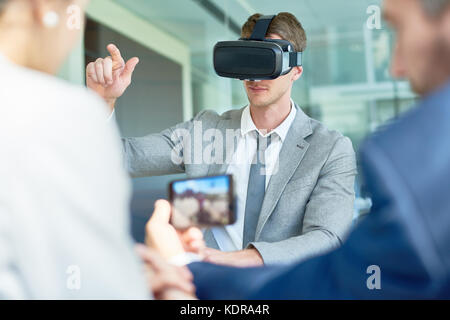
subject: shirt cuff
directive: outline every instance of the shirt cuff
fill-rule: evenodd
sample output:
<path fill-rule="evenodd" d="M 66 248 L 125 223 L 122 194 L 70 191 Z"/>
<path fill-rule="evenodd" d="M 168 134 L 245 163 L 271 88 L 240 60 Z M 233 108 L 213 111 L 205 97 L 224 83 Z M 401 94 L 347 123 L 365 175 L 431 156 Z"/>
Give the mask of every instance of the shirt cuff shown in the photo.
<path fill-rule="evenodd" d="M 175 256 L 169 259 L 169 263 L 178 266 L 184 266 L 191 263 L 201 261 L 201 259 L 199 255 L 192 253 L 187 252 Z"/>

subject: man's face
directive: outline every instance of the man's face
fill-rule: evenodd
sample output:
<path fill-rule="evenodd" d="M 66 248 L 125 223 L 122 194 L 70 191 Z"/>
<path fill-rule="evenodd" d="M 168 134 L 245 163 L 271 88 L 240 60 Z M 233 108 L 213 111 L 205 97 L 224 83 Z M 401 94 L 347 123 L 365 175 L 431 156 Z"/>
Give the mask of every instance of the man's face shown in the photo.
<path fill-rule="evenodd" d="M 273 80 L 251 81 L 244 81 L 244 84 L 250 104 L 255 107 L 266 107 L 275 104 L 280 101 L 283 97 L 290 96 L 292 86 L 293 82 L 299 78 L 303 71 L 302 67 L 295 67 L 287 74 L 279 77 Z M 267 38 L 274 39 L 283 39 L 278 35 L 272 34 Z"/>
<path fill-rule="evenodd" d="M 417 93 L 421 95 L 425 95 L 433 91 L 446 82 L 450 76 L 450 64 L 449 60 L 450 50 L 450 44 L 445 27 L 444 19 L 432 18 L 427 15 L 421 4 L 418 0 L 384 0 L 384 14 L 387 21 L 393 28 L 396 33 L 396 39 L 395 50 L 392 59 L 391 71 L 393 76 L 399 78 L 406 78 L 410 81 L 412 89 Z"/>

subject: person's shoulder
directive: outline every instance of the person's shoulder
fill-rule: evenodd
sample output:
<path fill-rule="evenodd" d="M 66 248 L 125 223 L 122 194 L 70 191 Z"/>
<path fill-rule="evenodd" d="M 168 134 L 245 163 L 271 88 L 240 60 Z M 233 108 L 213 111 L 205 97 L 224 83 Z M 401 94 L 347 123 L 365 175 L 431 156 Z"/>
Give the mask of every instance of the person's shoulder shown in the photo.
<path fill-rule="evenodd" d="M 200 112 L 194 117 L 193 121 L 201 121 L 204 129 L 207 128 L 215 128 L 220 121 L 227 120 L 232 120 L 239 121 L 242 114 L 243 108 L 239 109 L 232 109 L 220 114 L 216 111 L 212 110 L 204 110 Z"/>
<path fill-rule="evenodd" d="M 55 108 L 57 113 L 61 112 L 66 114 L 70 111 L 72 116 L 78 115 L 83 117 L 88 113 L 92 119 L 92 117 L 102 117 L 104 120 L 108 113 L 108 108 L 105 102 L 91 90 L 80 84 L 73 84 L 67 81 L 52 76 L 42 75 L 42 85 L 53 89 L 52 91 L 46 90 L 48 91 L 38 90 L 44 93 L 45 98 L 50 102 L 49 107 Z M 60 102 L 64 102 L 63 106 Z M 41 87 L 40 89 L 45 89 Z"/>
<path fill-rule="evenodd" d="M 14 101 L 16 112 L 31 112 L 38 116 L 42 116 L 49 117 L 63 113 L 67 114 L 72 110 L 77 113 L 90 112 L 91 114 L 97 112 L 107 113 L 107 108 L 105 104 L 102 100 L 83 86 L 70 83 L 51 75 L 25 68 L 20 67 L 16 67 L 12 74 L 9 87 L 11 89 L 9 93 L 10 101 Z"/>
<path fill-rule="evenodd" d="M 323 139 L 335 141 L 344 137 L 344 135 L 338 131 L 333 129 L 328 128 L 326 125 L 319 121 L 315 119 L 311 118 L 309 118 L 310 124 L 311 124 L 312 134 L 318 137 L 325 138 Z"/>
<path fill-rule="evenodd" d="M 222 119 L 232 119 L 236 117 L 240 117 L 241 116 L 243 111 L 246 107 L 242 107 L 238 109 L 231 109 L 221 114 L 220 117 Z"/>
<path fill-rule="evenodd" d="M 207 110 L 203 110 L 197 114 L 196 118 L 203 119 L 216 120 L 214 121 L 221 120 L 225 120 L 235 118 L 233 117 L 238 116 L 243 113 L 242 112 L 243 108 L 239 109 L 231 109 L 226 111 L 221 114 L 220 114 L 216 111 L 208 109 Z"/>
<path fill-rule="evenodd" d="M 9 132 L 15 139 L 26 138 L 31 135 L 43 137 L 64 132 L 64 135 L 71 136 L 76 135 L 80 128 L 87 128 L 94 127 L 96 123 L 106 119 L 108 114 L 106 104 L 98 97 L 83 86 L 74 84 L 40 72 L 19 67 L 13 67 L 8 76 L 8 82 L 3 83 L 5 89 L 0 95 L 3 102 L 2 107 L 4 115 L 0 121 L 3 128 Z"/>
<path fill-rule="evenodd" d="M 442 153 L 445 149 L 450 152 L 448 144 L 448 136 L 450 136 L 450 84 L 442 89 L 428 96 L 418 103 L 410 110 L 398 118 L 379 128 L 369 137 L 363 143 L 362 150 L 367 150 L 376 145 L 380 149 L 385 153 L 389 153 L 394 157 L 406 157 L 421 158 L 437 153 Z"/>
<path fill-rule="evenodd" d="M 322 148 L 333 149 L 337 149 L 347 153 L 354 153 L 353 146 L 351 140 L 340 132 L 336 130 L 328 128 L 325 124 L 315 119 L 308 117 L 308 120 L 311 127 L 311 132 L 312 132 L 310 140 L 317 144 Z"/>

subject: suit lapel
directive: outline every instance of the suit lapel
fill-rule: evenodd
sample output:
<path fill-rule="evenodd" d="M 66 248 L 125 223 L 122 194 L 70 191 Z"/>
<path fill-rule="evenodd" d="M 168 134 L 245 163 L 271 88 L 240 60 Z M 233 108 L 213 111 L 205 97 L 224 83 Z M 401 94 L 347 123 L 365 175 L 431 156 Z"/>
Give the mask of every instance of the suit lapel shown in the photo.
<path fill-rule="evenodd" d="M 233 141 L 226 141 L 228 140 L 226 135 L 227 129 L 235 131 L 240 129 L 242 112 L 244 108 L 233 111 L 229 118 L 225 118 L 220 120 L 215 128 L 220 131 L 222 135 L 222 155 L 223 163 L 215 164 L 209 164 L 208 169 L 207 175 L 214 175 L 225 174 L 228 167 L 229 163 L 226 158 L 227 154 L 227 148 L 229 148 L 230 158 L 236 150 L 237 146 L 237 141 L 231 142 Z"/>
<path fill-rule="evenodd" d="M 272 213 L 277 203 L 280 198 L 285 187 L 299 165 L 307 151 L 310 144 L 303 139 L 312 134 L 310 119 L 303 112 L 296 104 L 297 114 L 289 130 L 279 155 L 278 172 L 271 176 L 264 198 L 256 231 L 255 237 L 257 240 L 265 224 Z"/>
<path fill-rule="evenodd" d="M 217 123 L 216 129 L 220 131 L 222 135 L 223 140 L 222 147 L 223 163 L 215 164 L 210 164 L 208 167 L 207 175 L 216 175 L 225 174 L 227 170 L 229 164 L 226 159 L 227 151 L 227 140 L 226 133 L 227 129 L 237 130 L 240 129 L 241 119 L 242 112 L 244 108 L 231 112 L 230 118 L 223 118 Z M 207 229 L 204 234 L 206 244 L 212 248 L 219 249 L 217 241 L 211 229 Z M 237 143 L 234 143 L 233 155 L 237 147 Z"/>
<path fill-rule="evenodd" d="M 220 250 L 220 248 L 211 229 L 206 229 L 204 232 L 204 240 L 207 246 L 214 249 Z"/>

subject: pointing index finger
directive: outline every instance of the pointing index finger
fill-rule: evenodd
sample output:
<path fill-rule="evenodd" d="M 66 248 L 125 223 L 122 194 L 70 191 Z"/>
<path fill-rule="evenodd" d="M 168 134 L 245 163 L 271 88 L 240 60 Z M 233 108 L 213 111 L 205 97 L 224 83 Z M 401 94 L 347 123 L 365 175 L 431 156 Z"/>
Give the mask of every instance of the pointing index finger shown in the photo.
<path fill-rule="evenodd" d="M 114 44 L 109 44 L 107 47 L 107 49 L 111 55 L 113 61 L 116 60 L 120 60 L 122 59 L 120 51 Z"/>
<path fill-rule="evenodd" d="M 122 57 L 119 49 L 114 44 L 110 44 L 106 47 L 109 52 L 112 58 L 113 66 L 114 71 L 115 69 L 123 67 L 124 61 Z"/>

